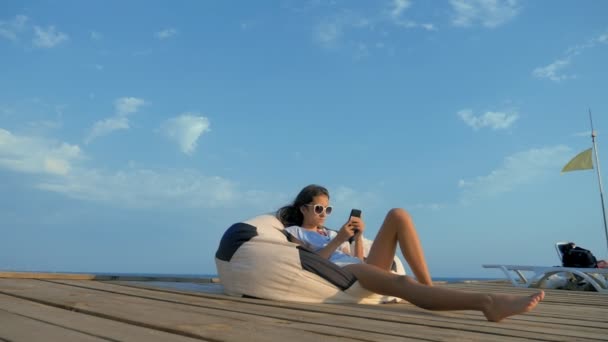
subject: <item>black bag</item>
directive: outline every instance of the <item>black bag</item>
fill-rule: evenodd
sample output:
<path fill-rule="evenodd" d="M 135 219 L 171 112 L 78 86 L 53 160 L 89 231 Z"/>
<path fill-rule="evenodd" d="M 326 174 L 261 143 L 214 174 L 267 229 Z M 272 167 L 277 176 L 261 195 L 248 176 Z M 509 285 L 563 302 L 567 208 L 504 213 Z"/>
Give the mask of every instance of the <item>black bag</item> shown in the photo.
<path fill-rule="evenodd" d="M 565 267 L 591 268 L 597 268 L 597 260 L 595 256 L 588 250 L 580 247 L 570 247 L 565 250 L 562 257 L 562 265 Z"/>

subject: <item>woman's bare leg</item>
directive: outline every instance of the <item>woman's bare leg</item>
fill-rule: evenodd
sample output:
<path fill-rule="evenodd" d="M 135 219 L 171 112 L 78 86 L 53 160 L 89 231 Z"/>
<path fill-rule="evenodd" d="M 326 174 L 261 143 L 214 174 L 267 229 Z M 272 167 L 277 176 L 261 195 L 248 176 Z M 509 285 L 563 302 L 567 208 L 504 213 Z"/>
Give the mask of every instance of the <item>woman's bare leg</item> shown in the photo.
<path fill-rule="evenodd" d="M 487 320 L 497 322 L 507 317 L 532 310 L 544 297 L 544 292 L 540 291 L 533 295 L 526 296 L 494 294 L 473 293 L 438 287 L 434 287 L 421 284 L 407 276 L 397 275 L 369 264 L 352 264 L 344 267 L 354 273 L 362 287 L 379 294 L 399 297 L 419 307 L 430 310 L 475 310 L 483 312 Z"/>
<path fill-rule="evenodd" d="M 411 216 L 404 209 L 396 208 L 389 211 L 370 249 L 366 262 L 385 270 L 390 270 L 395 255 L 397 242 L 405 258 L 416 278 L 421 284 L 432 285 L 432 282 L 425 259 L 422 247 Z"/>

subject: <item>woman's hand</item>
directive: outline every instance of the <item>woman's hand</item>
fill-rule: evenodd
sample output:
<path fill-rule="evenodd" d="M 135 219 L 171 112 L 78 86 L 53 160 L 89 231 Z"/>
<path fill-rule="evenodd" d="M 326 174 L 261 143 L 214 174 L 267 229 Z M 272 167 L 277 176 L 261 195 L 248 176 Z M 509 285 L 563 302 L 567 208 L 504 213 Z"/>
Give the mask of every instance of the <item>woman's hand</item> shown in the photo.
<path fill-rule="evenodd" d="M 347 241 L 352 237 L 355 236 L 356 240 L 356 253 L 353 255 L 363 260 L 363 242 L 362 235 L 365 228 L 365 225 L 361 219 L 357 217 L 350 217 L 349 221 L 343 225 L 336 235 L 327 245 L 316 253 L 324 258 L 329 259 L 331 256 L 341 244 Z"/>
<path fill-rule="evenodd" d="M 342 226 L 338 233 L 337 238 L 341 243 L 349 240 L 353 235 L 356 239 L 360 239 L 363 235 L 363 231 L 365 230 L 365 224 L 361 218 L 357 217 L 350 217 L 348 221 Z"/>
<path fill-rule="evenodd" d="M 364 261 L 364 248 L 363 233 L 365 229 L 365 224 L 360 217 L 350 217 L 348 222 L 341 228 L 335 240 L 342 238 L 341 243 L 349 240 L 354 236 L 354 250 L 351 250 L 351 253 L 347 253 Z"/>

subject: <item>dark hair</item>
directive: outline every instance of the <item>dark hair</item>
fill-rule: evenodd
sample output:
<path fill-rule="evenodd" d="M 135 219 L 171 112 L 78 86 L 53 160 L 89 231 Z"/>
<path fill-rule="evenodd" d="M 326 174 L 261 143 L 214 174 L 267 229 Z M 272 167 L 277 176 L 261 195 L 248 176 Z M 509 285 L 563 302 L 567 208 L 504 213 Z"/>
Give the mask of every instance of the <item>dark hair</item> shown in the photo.
<path fill-rule="evenodd" d="M 326 195 L 329 199 L 329 192 L 325 187 L 318 185 L 312 184 L 303 188 L 296 197 L 292 204 L 283 207 L 276 211 L 276 216 L 283 224 L 286 227 L 294 225 L 301 226 L 303 222 L 303 215 L 300 210 L 300 207 L 313 201 L 314 197 L 321 195 Z"/>

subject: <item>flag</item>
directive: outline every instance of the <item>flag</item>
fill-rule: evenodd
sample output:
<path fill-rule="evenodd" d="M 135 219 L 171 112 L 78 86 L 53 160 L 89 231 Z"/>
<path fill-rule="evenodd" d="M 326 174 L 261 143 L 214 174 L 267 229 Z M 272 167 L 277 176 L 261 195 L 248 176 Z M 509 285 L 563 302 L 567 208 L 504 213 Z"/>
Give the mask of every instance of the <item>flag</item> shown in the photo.
<path fill-rule="evenodd" d="M 561 172 L 566 172 L 580 170 L 593 169 L 592 154 L 592 147 L 582 152 L 577 155 L 565 165 Z"/>

